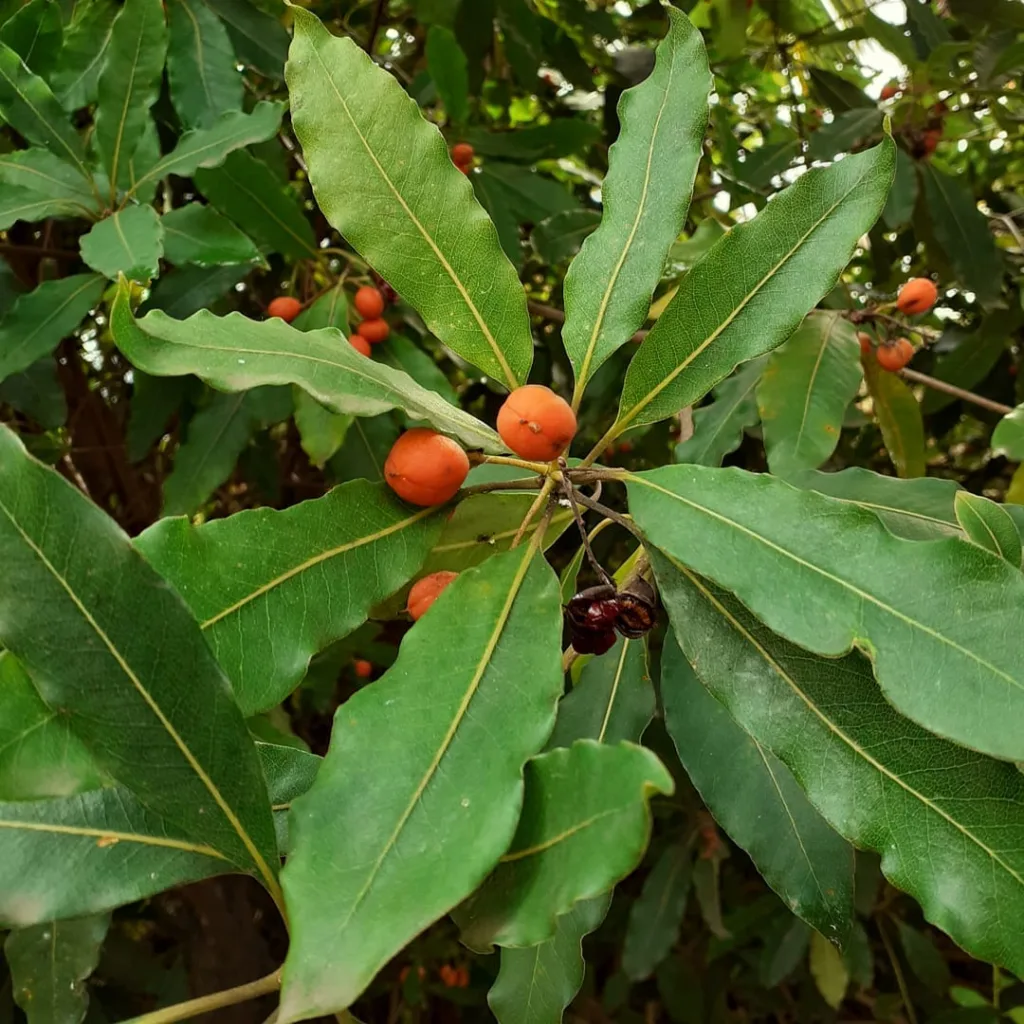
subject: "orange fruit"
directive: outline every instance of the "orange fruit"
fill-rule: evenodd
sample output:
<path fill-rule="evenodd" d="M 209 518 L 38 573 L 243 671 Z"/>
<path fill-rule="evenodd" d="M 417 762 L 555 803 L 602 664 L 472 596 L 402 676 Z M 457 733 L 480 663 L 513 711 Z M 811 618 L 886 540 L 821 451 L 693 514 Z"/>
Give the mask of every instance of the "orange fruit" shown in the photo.
<path fill-rule="evenodd" d="M 414 621 L 418 621 L 426 612 L 444 589 L 457 577 L 458 573 L 447 571 L 438 571 L 423 578 L 416 582 L 411 589 L 407 601 L 407 609 Z"/>
<path fill-rule="evenodd" d="M 369 357 L 371 353 L 371 345 L 367 340 L 358 334 L 350 335 L 348 341 L 361 355 Z"/>
<path fill-rule="evenodd" d="M 554 459 L 566 450 L 575 435 L 577 426 L 575 414 L 569 404 L 547 387 L 540 385 L 526 385 L 515 390 L 507 398 L 498 413 L 497 422 L 498 433 L 510 450 L 524 459 L 546 461 Z"/>
<path fill-rule="evenodd" d="M 355 659 L 354 664 L 354 668 L 356 676 L 361 679 L 369 679 L 372 673 L 372 663 L 364 659 Z"/>
<path fill-rule="evenodd" d="M 886 101 L 895 97 L 902 91 L 899 85 L 893 83 L 889 83 L 881 90 L 880 97 L 881 101 Z"/>
<path fill-rule="evenodd" d="M 385 308 L 385 303 L 383 295 L 376 287 L 364 286 L 358 289 L 354 297 L 354 306 L 362 318 L 370 320 L 380 318 Z"/>
<path fill-rule="evenodd" d="M 298 316 L 302 309 L 302 305 L 297 298 L 289 296 L 278 296 L 269 303 L 267 310 L 268 316 L 282 319 L 286 322 L 291 322 Z"/>
<path fill-rule="evenodd" d="M 452 498 L 461 487 L 470 469 L 469 460 L 462 448 L 453 440 L 433 430 L 425 428 L 412 428 L 399 437 L 392 447 L 384 467 L 385 480 L 398 496 L 413 504 L 427 506 L 443 504 Z"/>
<path fill-rule="evenodd" d="M 907 339 L 901 337 L 892 342 L 879 346 L 876 354 L 879 365 L 884 369 L 893 372 L 899 371 L 911 361 L 915 351 L 911 342 Z"/>
<path fill-rule="evenodd" d="M 371 343 L 380 343 L 384 341 L 388 338 L 390 331 L 389 325 L 384 319 L 377 318 L 363 320 L 357 327 L 357 333 Z"/>
<path fill-rule="evenodd" d="M 873 347 L 871 336 L 865 332 L 857 332 L 857 338 L 859 342 L 862 355 L 870 355 L 874 346 Z"/>
<path fill-rule="evenodd" d="M 903 314 L 915 315 L 927 312 L 934 306 L 937 298 L 937 289 L 934 283 L 926 278 L 914 278 L 907 281 L 900 289 L 897 300 L 897 307 Z"/>
<path fill-rule="evenodd" d="M 469 143 L 461 142 L 453 146 L 451 152 L 451 156 L 454 163 L 458 166 L 463 167 L 469 165 L 472 161 L 475 155 L 474 148 Z"/>

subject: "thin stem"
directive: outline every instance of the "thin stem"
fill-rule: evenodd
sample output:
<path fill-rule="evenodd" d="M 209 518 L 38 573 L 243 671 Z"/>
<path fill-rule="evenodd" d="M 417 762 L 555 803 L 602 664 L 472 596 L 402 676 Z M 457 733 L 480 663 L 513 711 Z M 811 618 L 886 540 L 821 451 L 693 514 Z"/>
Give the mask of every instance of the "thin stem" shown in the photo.
<path fill-rule="evenodd" d="M 899 963 L 881 918 L 877 922 L 878 929 L 885 949 L 896 978 L 902 1001 L 910 1024 L 918 1024 L 916 1014 L 910 999 L 902 969 Z"/>
<path fill-rule="evenodd" d="M 581 537 L 586 556 L 591 566 L 605 585 L 613 586 L 612 581 L 607 572 L 595 557 L 591 547 L 587 530 L 580 514 L 578 506 L 574 498 L 574 489 L 568 478 L 564 474 L 561 479 L 561 485 L 568 501 Z M 600 487 L 600 480 L 597 486 Z"/>
<path fill-rule="evenodd" d="M 539 493 L 523 520 L 510 546 L 510 550 L 518 546 L 534 517 L 548 499 L 556 483 L 554 477 L 548 477 L 544 481 Z"/>
<path fill-rule="evenodd" d="M 125 1024 L 168 1024 L 189 1019 L 214 1010 L 233 1005 L 277 991 L 281 985 L 280 969 L 260 979 L 231 989 L 183 1002 L 133 1018 Z"/>
<path fill-rule="evenodd" d="M 509 481 L 495 481 L 471 486 L 462 489 L 459 493 L 463 497 L 471 495 L 506 490 L 521 490 L 540 489 L 543 485 L 542 479 L 538 477 L 527 478 Z"/>
<path fill-rule="evenodd" d="M 553 322 L 561 324 L 565 322 L 565 313 L 556 307 L 530 300 L 528 304 L 529 311 L 535 315 L 540 316 Z M 636 343 L 641 342 L 649 334 L 649 330 L 638 330 L 629 340 Z M 715 194 L 721 190 L 715 190 Z"/>
<path fill-rule="evenodd" d="M 377 4 L 369 38 L 366 47 L 366 51 L 372 58 L 378 34 L 382 23 L 387 0 L 377 0 Z"/>
<path fill-rule="evenodd" d="M 951 384 L 908 368 L 904 368 L 900 372 L 903 377 L 913 382 L 954 396 L 983 408 L 1005 415 L 1013 411 L 1011 407 L 963 389 Z"/>
<path fill-rule="evenodd" d="M 597 512 L 621 526 L 629 532 L 641 543 L 646 543 L 646 539 L 633 522 L 627 517 L 588 497 L 574 487 L 573 496 L 577 502 Z"/>
<path fill-rule="evenodd" d="M 497 456 L 473 453 L 469 457 L 472 464 L 490 464 L 514 466 L 544 475 L 548 473 L 549 467 L 547 463 L 534 462 L 506 456 Z"/>

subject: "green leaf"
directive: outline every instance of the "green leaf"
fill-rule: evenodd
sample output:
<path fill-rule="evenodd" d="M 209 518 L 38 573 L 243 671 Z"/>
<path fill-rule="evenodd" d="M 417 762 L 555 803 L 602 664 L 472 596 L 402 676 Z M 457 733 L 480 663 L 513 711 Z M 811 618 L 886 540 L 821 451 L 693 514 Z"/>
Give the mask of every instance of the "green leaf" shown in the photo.
<path fill-rule="evenodd" d="M 126 435 L 126 451 L 130 462 L 139 462 L 146 456 L 150 448 L 162 438 L 172 416 L 180 410 L 190 390 L 201 390 L 201 384 L 190 377 L 162 378 L 152 377 L 137 368 L 133 368 L 132 391 Z"/>
<path fill-rule="evenodd" d="M 875 686 L 869 661 L 857 652 L 838 660 L 817 658 L 773 634 L 732 597 L 684 571 L 660 572 L 657 580 L 677 637 L 705 684 L 749 734 L 784 762 L 828 823 L 856 846 L 881 853 L 881 870 L 891 883 L 917 899 L 928 918 L 974 956 L 1024 970 L 1024 943 L 1015 922 L 1024 906 L 1024 863 L 1019 844 L 1005 841 L 1024 827 L 1024 776 L 1011 764 L 995 761 L 937 738 L 899 716 Z"/>
<path fill-rule="evenodd" d="M 329 466 L 332 478 L 339 483 L 357 479 L 365 479 L 374 482 L 384 482 L 383 467 L 389 452 L 400 432 L 395 416 L 389 412 L 377 416 L 355 418 L 338 453 L 330 461 Z M 459 516 L 459 510 L 472 498 L 456 505 L 454 516 Z"/>
<path fill-rule="evenodd" d="M 770 471 L 784 478 L 808 469 L 815 469 L 829 458 L 837 446 L 846 410 L 858 391 L 862 378 L 860 351 L 855 329 L 838 311 L 830 312 L 812 312 L 797 331 L 770 356 L 757 388 L 757 401 Z"/>
<path fill-rule="evenodd" d="M 161 220 L 164 233 L 164 254 L 172 264 L 192 264 L 204 267 L 243 263 L 250 264 L 262 262 L 262 257 L 252 240 L 226 219 L 209 206 L 194 202 L 164 214 Z M 173 0 L 179 4 L 185 0 Z"/>
<path fill-rule="evenodd" d="M 270 168 L 247 151 L 239 150 L 231 153 L 219 166 L 194 173 L 195 183 L 211 204 L 267 250 L 297 259 L 307 259 L 318 254 L 312 228 L 295 196 L 284 188 Z"/>
<path fill-rule="evenodd" d="M 632 361 L 627 372 L 615 432 L 662 419 L 695 402 L 741 363 L 771 350 L 789 337 L 809 310 L 832 288 L 859 240 L 877 219 L 891 183 L 895 157 L 891 139 L 879 146 L 847 158 L 829 168 L 810 170 L 782 192 L 752 221 L 734 228 L 689 272 Z"/>
<path fill-rule="evenodd" d="M 258 429 L 287 418 L 291 411 L 276 401 L 271 388 L 254 388 L 234 394 L 217 394 L 207 406 L 196 414 L 189 423 L 187 434 L 177 450 L 172 471 L 164 482 L 163 516 L 191 515 L 229 478 L 241 454 Z M 277 408 L 267 409 L 268 398 Z"/>
<path fill-rule="evenodd" d="M 525 948 L 554 938 L 558 917 L 570 911 L 577 902 L 603 895 L 637 866 L 646 848 L 651 828 L 648 800 L 656 793 L 671 794 L 675 786 L 670 775 L 650 750 L 625 742 L 613 746 L 584 738 L 568 748 L 556 748 L 528 762 L 525 772 L 525 797 L 517 831 L 509 849 L 490 878 L 457 911 L 462 941 L 473 950 L 485 951 L 493 945 Z"/>
<path fill-rule="evenodd" d="M 900 478 L 910 478 L 924 476 L 926 472 L 926 460 L 923 418 L 920 405 L 910 387 L 896 374 L 881 368 L 876 359 L 865 359 L 863 363 L 865 379 L 886 448 Z"/>
<path fill-rule="evenodd" d="M 453 33 L 447 28 L 436 24 L 430 26 L 427 34 L 426 47 L 427 68 L 450 122 L 457 125 L 463 124 L 468 116 L 468 102 L 469 84 L 467 59 Z"/>
<path fill-rule="evenodd" d="M 82 177 L 77 168 L 43 148 L 33 148 L 0 154 L 0 181 L 37 194 L 37 198 L 64 202 L 77 207 L 71 215 L 81 217 L 94 217 L 100 213 L 100 202 L 92 182 Z"/>
<path fill-rule="evenodd" d="M 161 276 L 154 285 L 147 300 L 141 308 L 142 312 L 158 309 L 177 319 L 183 319 L 208 306 L 220 304 L 251 271 L 249 265 L 229 265 L 210 269 L 188 266 L 173 269 Z"/>
<path fill-rule="evenodd" d="M 833 159 L 837 154 L 850 152 L 856 145 L 873 136 L 877 138 L 882 126 L 882 114 L 876 107 L 860 107 L 840 114 L 831 122 L 811 134 L 807 152 L 808 160 L 824 161 Z"/>
<path fill-rule="evenodd" d="M 71 333 L 99 300 L 105 287 L 104 278 L 94 274 L 82 274 L 42 283 L 32 291 L 19 296 L 13 307 L 0 323 L 0 380 L 27 369 L 40 358 L 50 353 L 64 337 Z"/>
<path fill-rule="evenodd" d="M 282 79 L 285 60 L 288 54 L 289 36 L 279 20 L 263 12 L 248 0 L 205 0 L 206 4 L 215 12 L 226 25 L 234 45 L 234 49 L 240 61 L 253 67 L 261 74 L 277 80 Z"/>
<path fill-rule="evenodd" d="M 15 186 L 5 185 L 0 196 L 0 230 L 5 230 L 18 221 L 33 222 L 52 217 L 63 218 L 83 216 L 85 212 L 77 203 L 64 199 L 47 197 L 39 193 Z"/>
<path fill-rule="evenodd" d="M 349 327 L 349 314 L 348 301 L 344 288 L 344 280 L 339 280 L 336 284 L 303 310 L 293 323 L 296 328 L 305 331 L 333 326 L 347 335 Z"/>
<path fill-rule="evenodd" d="M 378 348 L 379 360 L 405 373 L 424 388 L 437 394 L 453 405 L 459 405 L 459 399 L 454 389 L 433 357 L 408 338 L 392 331 L 387 344 Z"/>
<path fill-rule="evenodd" d="M 106 277 L 116 280 L 119 274 L 124 274 L 133 280 L 148 281 L 158 275 L 160 259 L 163 254 L 163 226 L 156 210 L 150 206 L 129 206 L 96 223 L 80 241 L 82 259 L 86 264 Z"/>
<path fill-rule="evenodd" d="M 96 99 L 99 77 L 103 67 L 112 34 L 114 21 L 120 8 L 111 0 L 86 0 L 75 5 L 74 17 L 64 36 L 56 67 L 50 78 L 54 94 L 65 110 L 73 111 L 93 103 Z"/>
<path fill-rule="evenodd" d="M 1011 412 L 1005 415 L 997 425 L 992 435 L 991 446 L 996 453 L 1004 455 L 1011 460 L 1019 462 L 1024 461 L 1024 405 L 1019 405 Z"/>
<path fill-rule="evenodd" d="M 232 684 L 243 713 L 248 716 L 275 706 L 293 690 L 305 673 L 311 656 L 363 624 L 372 609 L 415 575 L 439 535 L 443 520 L 432 508 L 412 512 L 383 485 L 354 480 L 321 497 L 278 511 L 266 508 L 247 511 L 195 527 L 185 518 L 160 520 L 137 538 L 136 545 L 147 560 L 185 599 Z M 274 629 L 268 632 L 266 622 L 274 621 Z"/>
<path fill-rule="evenodd" d="M 631 906 L 623 947 L 622 967 L 627 976 L 635 981 L 647 978 L 666 957 L 677 940 L 691 887 L 693 866 L 693 855 L 690 844 L 677 843 L 666 848 L 645 880 L 640 896 Z"/>
<path fill-rule="evenodd" d="M 98 965 L 102 945 L 110 924 L 110 914 L 101 914 L 69 920 L 54 921 L 11 932 L 5 941 L 4 951 L 10 970 L 15 1001 L 24 1010 L 30 1024 L 81 1024 L 88 1010 L 89 994 L 85 982 Z"/>
<path fill-rule="evenodd" d="M 0 403 L 6 403 L 24 414 L 47 430 L 54 430 L 64 424 L 67 418 L 67 404 L 64 392 L 57 375 L 56 361 L 51 357 L 45 355 L 23 371 L 6 377 L 0 384 Z"/>
<path fill-rule="evenodd" d="M 853 923 L 854 865 L 853 850 L 846 841 L 834 832 L 809 802 L 787 767 L 742 729 L 723 706 L 702 685 L 674 640 L 667 642 L 663 653 L 661 690 L 666 724 L 682 763 L 709 810 L 733 840 L 748 853 L 760 873 L 790 909 L 833 942 L 843 944 Z M 659 576 L 666 570 L 658 560 Z"/>
<path fill-rule="evenodd" d="M 575 398 L 576 405 L 592 375 L 611 354 L 628 341 L 646 319 L 652 295 L 660 279 L 669 250 L 683 226 L 690 201 L 708 115 L 708 95 L 713 85 L 701 36 L 682 12 L 668 6 L 669 31 L 657 48 L 654 69 L 644 82 L 622 94 L 617 111 L 623 128 L 609 155 L 609 170 L 601 187 L 604 212 L 600 227 L 585 241 L 564 282 L 566 317 L 561 336 L 576 376 Z"/>
<path fill-rule="evenodd" d="M 1021 568 L 1022 550 L 1021 536 L 1013 519 L 1005 507 L 989 500 L 966 491 L 957 491 L 954 507 L 957 520 L 967 537 L 975 543 L 1006 561 L 1015 568 Z"/>
<path fill-rule="evenodd" d="M 894 180 L 882 214 L 886 226 L 892 230 L 898 229 L 910 221 L 917 203 L 919 184 L 916 163 L 904 150 L 897 148 Z"/>
<path fill-rule="evenodd" d="M 977 203 L 972 191 L 955 179 L 940 172 L 931 163 L 924 163 L 921 167 L 932 231 L 962 281 L 986 304 L 994 302 L 1001 294 L 1004 269 L 1003 257 L 989 229 L 987 218 L 977 209 Z"/>
<path fill-rule="evenodd" d="M 266 166 L 248 154 L 234 152 L 242 147 L 268 139 L 278 131 L 283 108 L 279 103 L 259 102 L 250 114 L 231 112 L 223 115 L 209 128 L 195 129 L 182 135 L 174 149 L 142 173 L 131 192 L 172 174 L 185 177 L 194 176 L 219 195 L 232 189 L 234 177 L 241 173 L 247 183 L 242 196 L 228 199 L 222 212 L 233 219 L 231 210 L 246 202 L 255 203 L 255 199 L 244 200 L 245 196 L 261 198 L 260 216 L 285 219 L 293 245 L 301 243 L 301 256 L 309 256 L 314 250 L 311 230 L 303 218 L 297 216 L 295 203 L 284 194 Z M 268 175 L 273 183 L 273 193 L 266 192 L 264 177 Z M 296 228 L 295 222 L 300 220 L 305 227 Z M 274 230 L 285 230 L 282 225 Z"/>
<path fill-rule="evenodd" d="M 496 980 L 488 994 L 488 1004 L 500 1024 L 560 1024 L 563 1013 L 583 984 L 585 965 L 581 949 L 582 939 L 597 928 L 604 919 L 611 901 L 611 893 L 594 899 L 579 902 L 569 912 L 558 919 L 555 936 L 546 942 L 523 949 L 507 948 L 502 950 L 500 969 Z"/>
<path fill-rule="evenodd" d="M 111 329 L 116 344 L 134 365 L 155 376 L 195 374 L 222 391 L 239 391 L 263 384 L 298 384 L 329 409 L 368 417 L 398 407 L 414 418 L 427 420 L 440 430 L 453 434 L 468 446 L 493 451 L 505 450 L 502 442 L 489 427 L 415 383 L 409 376 L 361 355 L 333 328 L 302 333 L 277 318 L 256 323 L 235 312 L 220 318 L 204 310 L 184 321 L 173 320 L 157 309 L 136 322 L 130 313 L 128 284 L 122 280 L 111 313 Z"/>
<path fill-rule="evenodd" d="M 831 1008 L 838 1009 L 844 998 L 851 978 L 837 947 L 820 933 L 813 933 L 810 938 L 809 965 L 811 974 L 822 997 Z"/>
<path fill-rule="evenodd" d="M 56 473 L 31 459 L 13 433 L 0 428 L 0 554 L 7 584 L 0 594 L 0 640 L 28 670 L 46 704 L 61 709 L 104 771 L 133 790 L 147 807 L 244 870 L 255 870 L 274 892 L 276 851 L 269 806 L 254 748 L 224 678 L 188 609 L 143 560 L 117 525 L 87 498 Z"/>
<path fill-rule="evenodd" d="M 293 387 L 295 425 L 299 433 L 301 446 L 313 465 L 320 468 L 339 450 L 354 419 L 352 415 L 344 415 L 332 412 L 299 387 Z"/>
<path fill-rule="evenodd" d="M 172 103 L 185 128 L 209 128 L 223 113 L 242 110 L 243 78 L 236 69 L 236 58 L 226 27 L 202 0 L 170 0 L 167 8 L 169 37 L 167 56 L 167 71 Z"/>
<path fill-rule="evenodd" d="M 654 546 L 729 589 L 771 628 L 815 653 L 837 658 L 856 645 L 871 654 L 882 690 L 897 709 L 933 732 L 1002 758 L 1024 759 L 1024 739 L 1015 723 L 1024 702 L 1024 641 L 1012 626 L 1024 601 L 1024 575 L 1001 560 L 957 537 L 925 543 L 894 538 L 871 513 L 812 492 L 800 491 L 770 476 L 686 465 L 669 467 L 629 478 L 630 510 Z"/>
<path fill-rule="evenodd" d="M 60 51 L 63 30 L 60 9 L 56 0 L 30 0 L 0 27 L 0 40 L 18 53 L 29 70 L 44 78 L 48 78 Z"/>
<path fill-rule="evenodd" d="M 31 73 L 14 50 L 0 42 L 0 112 L 9 125 L 31 142 L 45 147 L 57 156 L 70 162 L 84 178 L 91 181 L 91 176 L 83 161 L 84 146 L 79 136 L 69 123 L 66 114 L 44 81 Z"/>
<path fill-rule="evenodd" d="M 497 204 L 518 225 L 522 223 L 535 223 L 555 214 L 580 210 L 578 202 L 563 184 L 537 172 L 531 168 L 495 160 L 485 162 L 472 176 L 474 188 L 481 187 L 487 194 L 487 207 L 490 212 Z"/>
<path fill-rule="evenodd" d="M 646 646 L 644 642 L 619 638 L 613 648 L 604 655 L 590 659 L 585 666 L 573 690 L 561 700 L 556 724 L 547 748 L 570 747 L 577 739 L 590 738 L 605 743 L 629 741 L 637 744 L 654 715 L 656 704 L 654 689 L 648 671 Z"/>
<path fill-rule="evenodd" d="M 897 918 L 896 924 L 902 948 L 908 964 L 916 977 L 936 994 L 945 995 L 949 989 L 951 979 L 949 969 L 942 955 L 927 935 L 911 927 Z"/>
<path fill-rule="evenodd" d="M 141 139 L 119 174 L 118 187 L 133 197 L 136 203 L 149 204 L 155 199 L 158 182 L 150 177 L 146 177 L 146 173 L 160 162 L 160 141 L 155 121 L 151 118 L 145 123 Z"/>
<path fill-rule="evenodd" d="M 10 652 L 0 652 L 0 801 L 27 800 L 67 796 L 102 785 L 102 777 L 88 752 L 71 730 L 68 721 L 49 709 L 39 696 L 28 675 Z"/>
<path fill-rule="evenodd" d="M 493 225 L 471 198 L 472 187 L 452 163 L 441 134 L 423 119 L 413 100 L 390 74 L 378 67 L 351 39 L 332 37 L 313 14 L 295 8 L 295 30 L 286 71 L 294 130 L 303 147 L 315 195 L 329 223 L 419 312 L 430 331 L 454 351 L 511 388 L 525 381 L 532 361 L 533 347 L 523 290 L 515 272 L 501 252 Z M 400 149 L 392 144 L 397 134 L 404 140 Z"/>
<path fill-rule="evenodd" d="M 601 221 L 601 216 L 596 210 L 576 208 L 557 212 L 541 220 L 531 232 L 531 243 L 542 259 L 551 264 L 558 264 L 570 260 L 579 250 L 584 240 L 595 231 Z"/>
<path fill-rule="evenodd" d="M 756 425 L 759 419 L 755 392 L 768 358 L 760 357 L 743 365 L 738 371 L 715 389 L 713 402 L 693 412 L 693 435 L 676 446 L 674 455 L 677 462 L 691 462 L 708 466 L 720 466 L 725 456 L 736 450 L 742 442 L 745 430 Z"/>
<path fill-rule="evenodd" d="M 479 156 L 532 164 L 544 160 L 556 159 L 582 153 L 600 141 L 602 132 L 599 127 L 579 118 L 560 117 L 550 123 L 541 125 L 533 125 L 512 131 L 494 132 L 476 128 L 467 129 L 464 136 Z"/>
<path fill-rule="evenodd" d="M 104 66 L 98 82 L 98 102 L 95 120 L 94 143 L 112 187 L 119 185 L 125 168 L 143 137 L 150 119 L 150 108 L 158 96 L 167 50 L 167 32 L 162 0 L 126 0 L 114 23 Z"/>
<path fill-rule="evenodd" d="M 281 1018 L 286 1023 L 345 1008 L 365 989 L 379 969 L 408 941 L 477 888 L 513 839 L 522 799 L 524 762 L 542 746 L 551 730 L 562 683 L 560 640 L 562 625 L 556 578 L 531 545 L 497 556 L 459 576 L 404 638 L 397 661 L 382 678 L 358 692 L 336 712 L 330 749 L 311 791 L 292 805 L 293 849 L 283 876 L 293 931 L 284 970 Z"/>

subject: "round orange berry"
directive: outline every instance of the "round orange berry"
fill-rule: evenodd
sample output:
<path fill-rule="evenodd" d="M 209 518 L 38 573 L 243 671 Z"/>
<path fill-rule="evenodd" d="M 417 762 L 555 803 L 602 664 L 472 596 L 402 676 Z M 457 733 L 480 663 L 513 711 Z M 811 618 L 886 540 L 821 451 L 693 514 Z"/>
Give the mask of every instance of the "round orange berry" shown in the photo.
<path fill-rule="evenodd" d="M 423 578 L 416 582 L 410 590 L 407 603 L 407 609 L 414 621 L 419 620 L 426 612 L 444 589 L 457 577 L 457 573 L 449 571 L 438 571 Z"/>
<path fill-rule="evenodd" d="M 451 499 L 463 484 L 471 466 L 464 450 L 453 440 L 428 428 L 413 428 L 399 437 L 392 447 L 384 467 L 385 480 L 398 496 L 411 503 L 422 506 L 440 505 Z"/>
<path fill-rule="evenodd" d="M 898 371 L 907 365 L 911 360 L 915 351 L 911 342 L 907 339 L 901 337 L 892 342 L 880 346 L 877 350 L 877 359 L 880 366 L 884 369 L 894 372 Z"/>
<path fill-rule="evenodd" d="M 453 162 L 458 166 L 463 167 L 469 165 L 472 161 L 475 155 L 475 151 L 471 144 L 461 142 L 456 144 L 452 147 L 451 154 Z"/>
<path fill-rule="evenodd" d="M 358 326 L 357 329 L 358 334 L 371 343 L 379 343 L 383 342 L 388 338 L 390 331 L 389 325 L 384 319 L 377 318 L 363 320 Z"/>
<path fill-rule="evenodd" d="M 870 355 L 873 349 L 872 339 L 870 335 L 862 331 L 857 333 L 857 337 L 862 355 Z"/>
<path fill-rule="evenodd" d="M 363 319 L 372 320 L 381 317 L 385 307 L 384 297 L 376 287 L 364 286 L 358 289 L 354 297 L 354 305 L 357 311 Z"/>
<path fill-rule="evenodd" d="M 302 309 L 302 305 L 297 298 L 290 296 L 278 296 L 271 301 L 267 308 L 267 312 L 270 317 L 279 318 L 287 322 L 291 322 L 298 316 Z"/>
<path fill-rule="evenodd" d="M 348 341 L 354 349 L 364 356 L 370 356 L 371 352 L 371 345 L 367 340 L 358 334 L 350 335 Z"/>
<path fill-rule="evenodd" d="M 937 289 L 934 283 L 926 278 L 914 278 L 907 281 L 900 289 L 897 300 L 897 307 L 903 314 L 914 315 L 924 313 L 931 309 L 937 300 Z"/>
<path fill-rule="evenodd" d="M 575 414 L 569 404 L 550 389 L 541 385 L 526 385 L 515 390 L 508 396 L 498 413 L 497 422 L 498 433 L 511 451 L 525 459 L 550 461 L 566 450 L 575 435 L 577 426 Z"/>
<path fill-rule="evenodd" d="M 354 670 L 357 677 L 361 679 L 367 679 L 371 677 L 373 665 L 370 661 L 363 659 L 355 659 L 354 664 Z"/>

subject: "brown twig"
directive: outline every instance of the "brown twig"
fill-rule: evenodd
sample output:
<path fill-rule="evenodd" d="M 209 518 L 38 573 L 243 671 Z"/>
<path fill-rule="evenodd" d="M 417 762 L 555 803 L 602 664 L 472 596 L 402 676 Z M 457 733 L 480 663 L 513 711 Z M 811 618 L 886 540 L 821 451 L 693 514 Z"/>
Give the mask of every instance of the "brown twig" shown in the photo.
<path fill-rule="evenodd" d="M 375 11 L 370 34 L 366 47 L 366 51 L 372 58 L 374 51 L 377 36 L 381 27 L 386 6 L 388 0 L 378 0 Z"/>
<path fill-rule="evenodd" d="M 635 524 L 628 518 L 573 488 L 573 496 L 577 502 L 615 522 L 633 535 L 642 544 L 646 543 L 646 539 Z"/>
<path fill-rule="evenodd" d="M 962 400 L 1001 414 L 1006 415 L 1013 411 L 1012 407 L 966 390 L 949 383 L 908 368 L 903 368 L 900 372 L 905 379 L 954 396 Z"/>
<path fill-rule="evenodd" d="M 528 304 L 529 311 L 533 314 L 559 324 L 564 323 L 565 319 L 565 313 L 556 307 L 530 300 Z M 640 330 L 635 333 L 630 340 L 637 343 L 643 341 L 649 332 L 648 330 Z"/>

